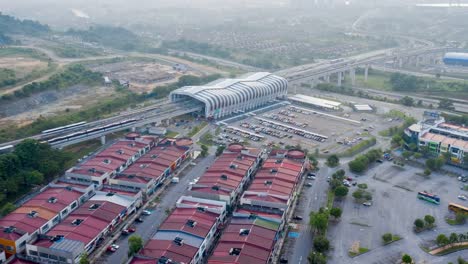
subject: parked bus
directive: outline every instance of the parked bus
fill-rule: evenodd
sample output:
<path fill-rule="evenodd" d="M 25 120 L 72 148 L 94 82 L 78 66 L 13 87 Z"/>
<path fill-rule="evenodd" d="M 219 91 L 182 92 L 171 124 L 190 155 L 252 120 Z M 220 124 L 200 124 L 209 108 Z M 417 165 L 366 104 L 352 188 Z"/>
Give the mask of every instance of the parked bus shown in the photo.
<path fill-rule="evenodd" d="M 468 208 L 458 204 L 453 203 L 449 203 L 448 208 L 450 210 L 456 212 L 454 213 L 458 213 L 460 212 L 464 214 L 468 214 Z"/>
<path fill-rule="evenodd" d="M 440 198 L 436 195 L 428 193 L 424 191 L 422 192 L 418 192 L 417 198 L 433 203 L 439 205 L 440 203 Z"/>

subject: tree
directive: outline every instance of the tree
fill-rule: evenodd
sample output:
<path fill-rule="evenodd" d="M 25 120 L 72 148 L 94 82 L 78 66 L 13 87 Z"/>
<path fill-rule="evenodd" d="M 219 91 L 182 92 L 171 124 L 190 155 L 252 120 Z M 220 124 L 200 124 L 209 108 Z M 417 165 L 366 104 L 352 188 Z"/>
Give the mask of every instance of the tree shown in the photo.
<path fill-rule="evenodd" d="M 349 189 L 345 186 L 338 186 L 335 190 L 335 196 L 339 197 L 337 198 L 342 198 L 346 196 L 348 193 Z"/>
<path fill-rule="evenodd" d="M 318 166 L 318 162 L 314 155 L 310 154 L 309 156 L 308 154 L 308 158 L 311 165 L 315 168 Z"/>
<path fill-rule="evenodd" d="M 226 147 L 224 146 L 226 145 L 219 145 L 217 148 L 216 152 L 216 156 L 220 156 L 224 151 Z"/>
<path fill-rule="evenodd" d="M 200 154 L 202 157 L 206 157 L 208 154 L 208 147 L 205 145 L 201 145 L 201 152 Z"/>
<path fill-rule="evenodd" d="M 337 155 L 333 154 L 334 155 L 330 155 L 327 159 L 327 165 L 330 167 L 335 167 L 339 165 L 339 157 Z"/>
<path fill-rule="evenodd" d="M 391 142 L 392 145 L 395 146 L 400 146 L 402 142 L 404 142 L 402 137 L 400 136 L 402 135 L 396 134 L 394 135 L 393 136 Z"/>
<path fill-rule="evenodd" d="M 413 154 L 413 152 L 409 151 L 404 151 L 402 154 L 403 158 L 407 159 L 411 157 Z"/>
<path fill-rule="evenodd" d="M 363 183 L 356 185 L 359 187 L 357 188 L 363 189 L 367 189 L 368 188 L 367 184 Z"/>
<path fill-rule="evenodd" d="M 311 252 L 308 257 L 309 263 L 312 264 L 325 264 L 327 263 L 327 259 L 325 255 L 319 252 Z"/>
<path fill-rule="evenodd" d="M 324 236 L 320 235 L 315 237 L 313 243 L 314 248 L 317 252 L 324 253 L 328 251 L 329 249 L 330 244 L 328 239 Z"/>
<path fill-rule="evenodd" d="M 449 237 L 449 240 L 450 244 L 453 244 L 458 242 L 458 235 L 455 233 L 451 233 Z"/>
<path fill-rule="evenodd" d="M 15 205 L 9 202 L 7 203 L 2 207 L 0 211 L 3 216 L 7 215 L 16 209 Z"/>
<path fill-rule="evenodd" d="M 368 161 L 364 159 L 358 159 L 358 158 L 354 160 L 349 162 L 348 165 L 351 171 L 358 173 L 360 173 L 366 170 L 368 165 Z"/>
<path fill-rule="evenodd" d="M 332 209 L 331 207 L 330 214 L 331 215 L 336 219 L 340 218 L 342 214 L 342 209 L 337 207 L 333 207 Z"/>
<path fill-rule="evenodd" d="M 440 109 L 455 110 L 455 108 L 452 101 L 448 99 L 444 98 L 443 98 L 439 100 L 439 103 L 438 108 Z"/>
<path fill-rule="evenodd" d="M 404 254 L 402 257 L 402 262 L 405 263 L 412 263 L 412 259 L 411 256 L 407 255 L 409 254 Z"/>
<path fill-rule="evenodd" d="M 328 216 L 326 213 L 316 212 L 311 212 L 310 217 L 310 221 L 309 223 L 313 229 L 314 228 L 317 231 L 321 233 L 323 233 L 326 229 L 328 225 Z"/>
<path fill-rule="evenodd" d="M 468 261 L 467 261 L 463 259 L 461 258 L 463 257 L 458 257 L 457 261 L 458 263 L 459 264 L 468 264 Z"/>
<path fill-rule="evenodd" d="M 456 223 L 461 224 L 463 224 L 464 223 L 466 219 L 466 215 L 461 212 L 457 212 L 455 216 L 455 219 Z"/>
<path fill-rule="evenodd" d="M 423 173 L 425 176 L 429 176 L 431 174 L 431 170 L 429 168 L 425 168 Z"/>
<path fill-rule="evenodd" d="M 443 234 L 441 234 L 437 236 L 436 241 L 437 245 L 441 246 L 445 246 L 445 245 L 449 244 L 449 239 Z"/>
<path fill-rule="evenodd" d="M 90 264 L 90 262 L 88 258 L 88 254 L 85 252 L 83 252 L 80 259 L 79 264 Z"/>
<path fill-rule="evenodd" d="M 386 244 L 392 241 L 393 237 L 394 236 L 390 233 L 384 233 L 386 234 L 382 235 L 382 239 L 385 244 Z"/>
<path fill-rule="evenodd" d="M 424 220 L 427 225 L 431 227 L 433 226 L 435 222 L 435 218 L 433 216 L 429 215 L 425 215 Z"/>
<path fill-rule="evenodd" d="M 413 106 L 414 104 L 414 99 L 412 97 L 406 96 L 400 99 L 400 103 L 406 106 Z"/>
<path fill-rule="evenodd" d="M 26 172 L 25 183 L 28 185 L 37 185 L 43 183 L 44 179 L 44 178 L 43 174 L 38 171 L 35 170 L 27 173 Z"/>
<path fill-rule="evenodd" d="M 330 189 L 335 190 L 336 190 L 337 187 L 342 186 L 342 181 L 341 181 L 337 179 L 332 179 L 329 183 Z"/>
<path fill-rule="evenodd" d="M 129 256 L 131 256 L 138 252 L 142 247 L 143 249 L 143 241 L 141 237 L 137 235 L 133 235 L 128 239 L 129 245 L 129 253 L 128 251 Z"/>
<path fill-rule="evenodd" d="M 430 170 L 435 171 L 439 170 L 445 163 L 445 158 L 443 157 L 439 157 L 435 158 L 431 158 L 426 160 L 426 165 Z"/>
<path fill-rule="evenodd" d="M 419 229 L 425 228 L 424 227 L 424 221 L 421 219 L 419 218 L 415 220 L 414 223 L 415 227 Z"/>
<path fill-rule="evenodd" d="M 361 190 L 355 190 L 357 191 L 353 192 L 352 196 L 357 200 L 359 200 L 363 198 L 363 191 Z"/>

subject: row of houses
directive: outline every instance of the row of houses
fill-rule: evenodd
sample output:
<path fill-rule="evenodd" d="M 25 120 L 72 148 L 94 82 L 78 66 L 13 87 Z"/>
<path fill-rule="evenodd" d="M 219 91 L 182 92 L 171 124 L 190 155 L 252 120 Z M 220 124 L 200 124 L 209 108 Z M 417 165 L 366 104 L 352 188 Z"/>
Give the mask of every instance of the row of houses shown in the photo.
<path fill-rule="evenodd" d="M 168 263 L 184 263 L 188 264 L 207 263 L 213 264 L 234 263 L 271 263 L 273 254 L 278 248 L 278 240 L 283 234 L 287 213 L 296 195 L 296 187 L 306 167 L 307 162 L 303 151 L 272 151 L 269 158 L 262 150 L 246 148 L 239 144 L 231 144 L 200 177 L 191 182 L 185 195 L 180 198 L 174 210 L 161 225 L 156 233 L 136 256 L 132 259 L 131 264 Z"/>
<path fill-rule="evenodd" d="M 15 260 L 20 264 L 22 259 L 38 263 L 78 263 L 80 257 L 83 252 L 91 253 L 101 242 L 142 205 L 146 198 L 187 159 L 191 157 L 192 141 L 188 139 L 159 139 L 139 136 L 132 133 L 125 139 L 119 140 L 66 172 L 65 176 L 43 188 L 35 195 L 17 209 L 0 220 L 0 225 L 3 229 L 0 233 L 0 247 L 8 258 L 16 254 L 21 259 Z"/>
<path fill-rule="evenodd" d="M 404 138 L 406 144 L 408 148 L 412 145 L 417 147 L 419 150 L 424 149 L 433 156 L 446 155 L 452 164 L 463 167 L 468 167 L 468 128 L 464 126 L 449 123 L 441 116 L 439 112 L 430 111 L 426 111 L 423 116 L 422 120 L 416 124 L 414 124 L 405 129 Z"/>

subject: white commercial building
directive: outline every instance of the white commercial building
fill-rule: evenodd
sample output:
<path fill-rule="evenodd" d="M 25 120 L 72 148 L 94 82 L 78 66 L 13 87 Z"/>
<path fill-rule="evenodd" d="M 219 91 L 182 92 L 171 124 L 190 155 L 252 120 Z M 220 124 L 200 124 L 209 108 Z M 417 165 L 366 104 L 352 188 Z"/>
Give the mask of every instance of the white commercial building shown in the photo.
<path fill-rule="evenodd" d="M 292 101 L 321 108 L 326 109 L 333 110 L 338 110 L 341 104 L 342 103 L 338 102 L 324 99 L 305 95 L 301 94 L 297 94 L 293 96 L 291 96 L 288 98 L 291 102 Z"/>
<path fill-rule="evenodd" d="M 265 72 L 260 72 L 256 73 L 250 73 L 236 79 L 221 79 L 205 85 L 197 86 L 186 86 L 178 89 L 172 92 L 169 97 L 172 102 L 176 102 L 190 98 L 194 99 L 204 105 L 204 113 L 207 118 L 220 118 L 232 114 L 245 111 L 256 108 L 271 102 L 278 98 L 284 98 L 287 94 L 288 83 L 285 78 Z"/>

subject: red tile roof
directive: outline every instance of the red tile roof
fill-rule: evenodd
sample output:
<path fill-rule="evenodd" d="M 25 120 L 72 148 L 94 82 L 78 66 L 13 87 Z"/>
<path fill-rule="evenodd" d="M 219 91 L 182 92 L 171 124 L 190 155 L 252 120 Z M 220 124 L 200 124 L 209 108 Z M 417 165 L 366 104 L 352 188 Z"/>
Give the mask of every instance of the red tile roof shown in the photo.
<path fill-rule="evenodd" d="M 211 193 L 221 193 L 228 194 L 237 189 L 250 168 L 254 165 L 256 158 L 248 155 L 237 153 L 226 152 L 221 155 L 207 171 L 201 176 L 196 185 L 192 187 L 192 191 Z M 219 186 L 219 190 L 212 189 L 213 186 Z"/>
<path fill-rule="evenodd" d="M 71 174 L 72 173 L 87 175 L 98 177 L 116 170 L 123 165 L 127 163 L 128 160 L 138 153 L 148 145 L 139 141 L 131 140 L 120 140 L 115 143 L 88 160 L 76 167 L 71 170 Z"/>
<path fill-rule="evenodd" d="M 201 212 L 194 208 L 176 208 L 161 225 L 159 228 L 159 231 L 180 231 L 200 237 L 205 238 L 214 224 L 215 224 L 219 215 L 214 213 L 208 212 Z M 196 221 L 196 225 L 192 227 L 187 224 L 188 220 Z"/>
<path fill-rule="evenodd" d="M 47 187 L 46 189 L 26 202 L 20 207 L 0 220 L 0 226 L 6 227 L 13 226 L 22 231 L 28 232 L 30 235 L 50 220 L 58 215 L 60 211 L 61 211 L 79 199 L 83 193 L 75 190 L 71 190 L 63 187 Z M 0 238 L 15 240 L 22 236 L 14 232 L 12 233 L 7 233 L 3 231 L 0 231 Z M 33 217 L 27 215 L 33 211 L 37 212 L 37 216 Z M 50 198 L 55 198 L 54 203 L 49 202 Z"/>
<path fill-rule="evenodd" d="M 166 146 L 159 146 L 155 147 L 136 161 L 136 162 L 123 171 L 123 174 L 149 177 L 157 179 L 175 162 L 185 154 L 186 150 L 177 147 L 172 145 Z"/>
<path fill-rule="evenodd" d="M 175 244 L 172 240 L 150 240 L 140 252 L 140 255 L 147 257 L 151 257 L 156 259 L 156 260 L 164 256 L 174 261 L 182 263 L 190 263 L 195 256 L 198 250 L 198 248 L 185 244 L 179 246 Z M 132 262 L 130 263 L 143 263 L 141 262 Z M 154 261 L 153 259 L 153 263 L 158 263 Z"/>
<path fill-rule="evenodd" d="M 113 220 L 117 218 L 120 213 L 125 209 L 125 207 L 108 201 L 101 201 L 91 200 L 93 201 L 88 201 L 78 208 L 59 224 L 46 233 L 49 236 L 53 236 L 62 235 L 68 239 L 81 241 L 86 245 L 96 238 Z M 34 244 L 36 245 L 46 247 L 52 246 L 52 242 L 49 240 L 40 240 Z M 94 204 L 99 204 L 100 206 L 96 209 L 90 211 L 90 207 Z M 74 225 L 73 223 L 77 218 L 83 221 L 78 225 Z"/>
<path fill-rule="evenodd" d="M 301 175 L 303 164 L 297 161 L 286 158 L 282 159 L 278 159 L 269 158 L 265 162 L 260 170 L 256 174 L 254 179 L 249 187 L 243 195 L 243 198 L 252 200 L 273 202 L 276 203 L 282 203 L 286 204 L 296 188 L 296 185 Z"/>
<path fill-rule="evenodd" d="M 248 263 L 260 264 L 267 263 L 275 242 L 276 231 L 258 226 L 256 226 L 252 220 L 240 220 L 233 218 L 232 222 L 227 226 L 223 234 L 219 240 L 219 242 L 212 255 L 208 260 L 208 264 L 235 263 L 241 264 Z M 231 255 L 229 251 L 234 248 L 240 249 L 239 255 Z M 248 235 L 240 235 L 240 229 L 249 230 Z"/>

